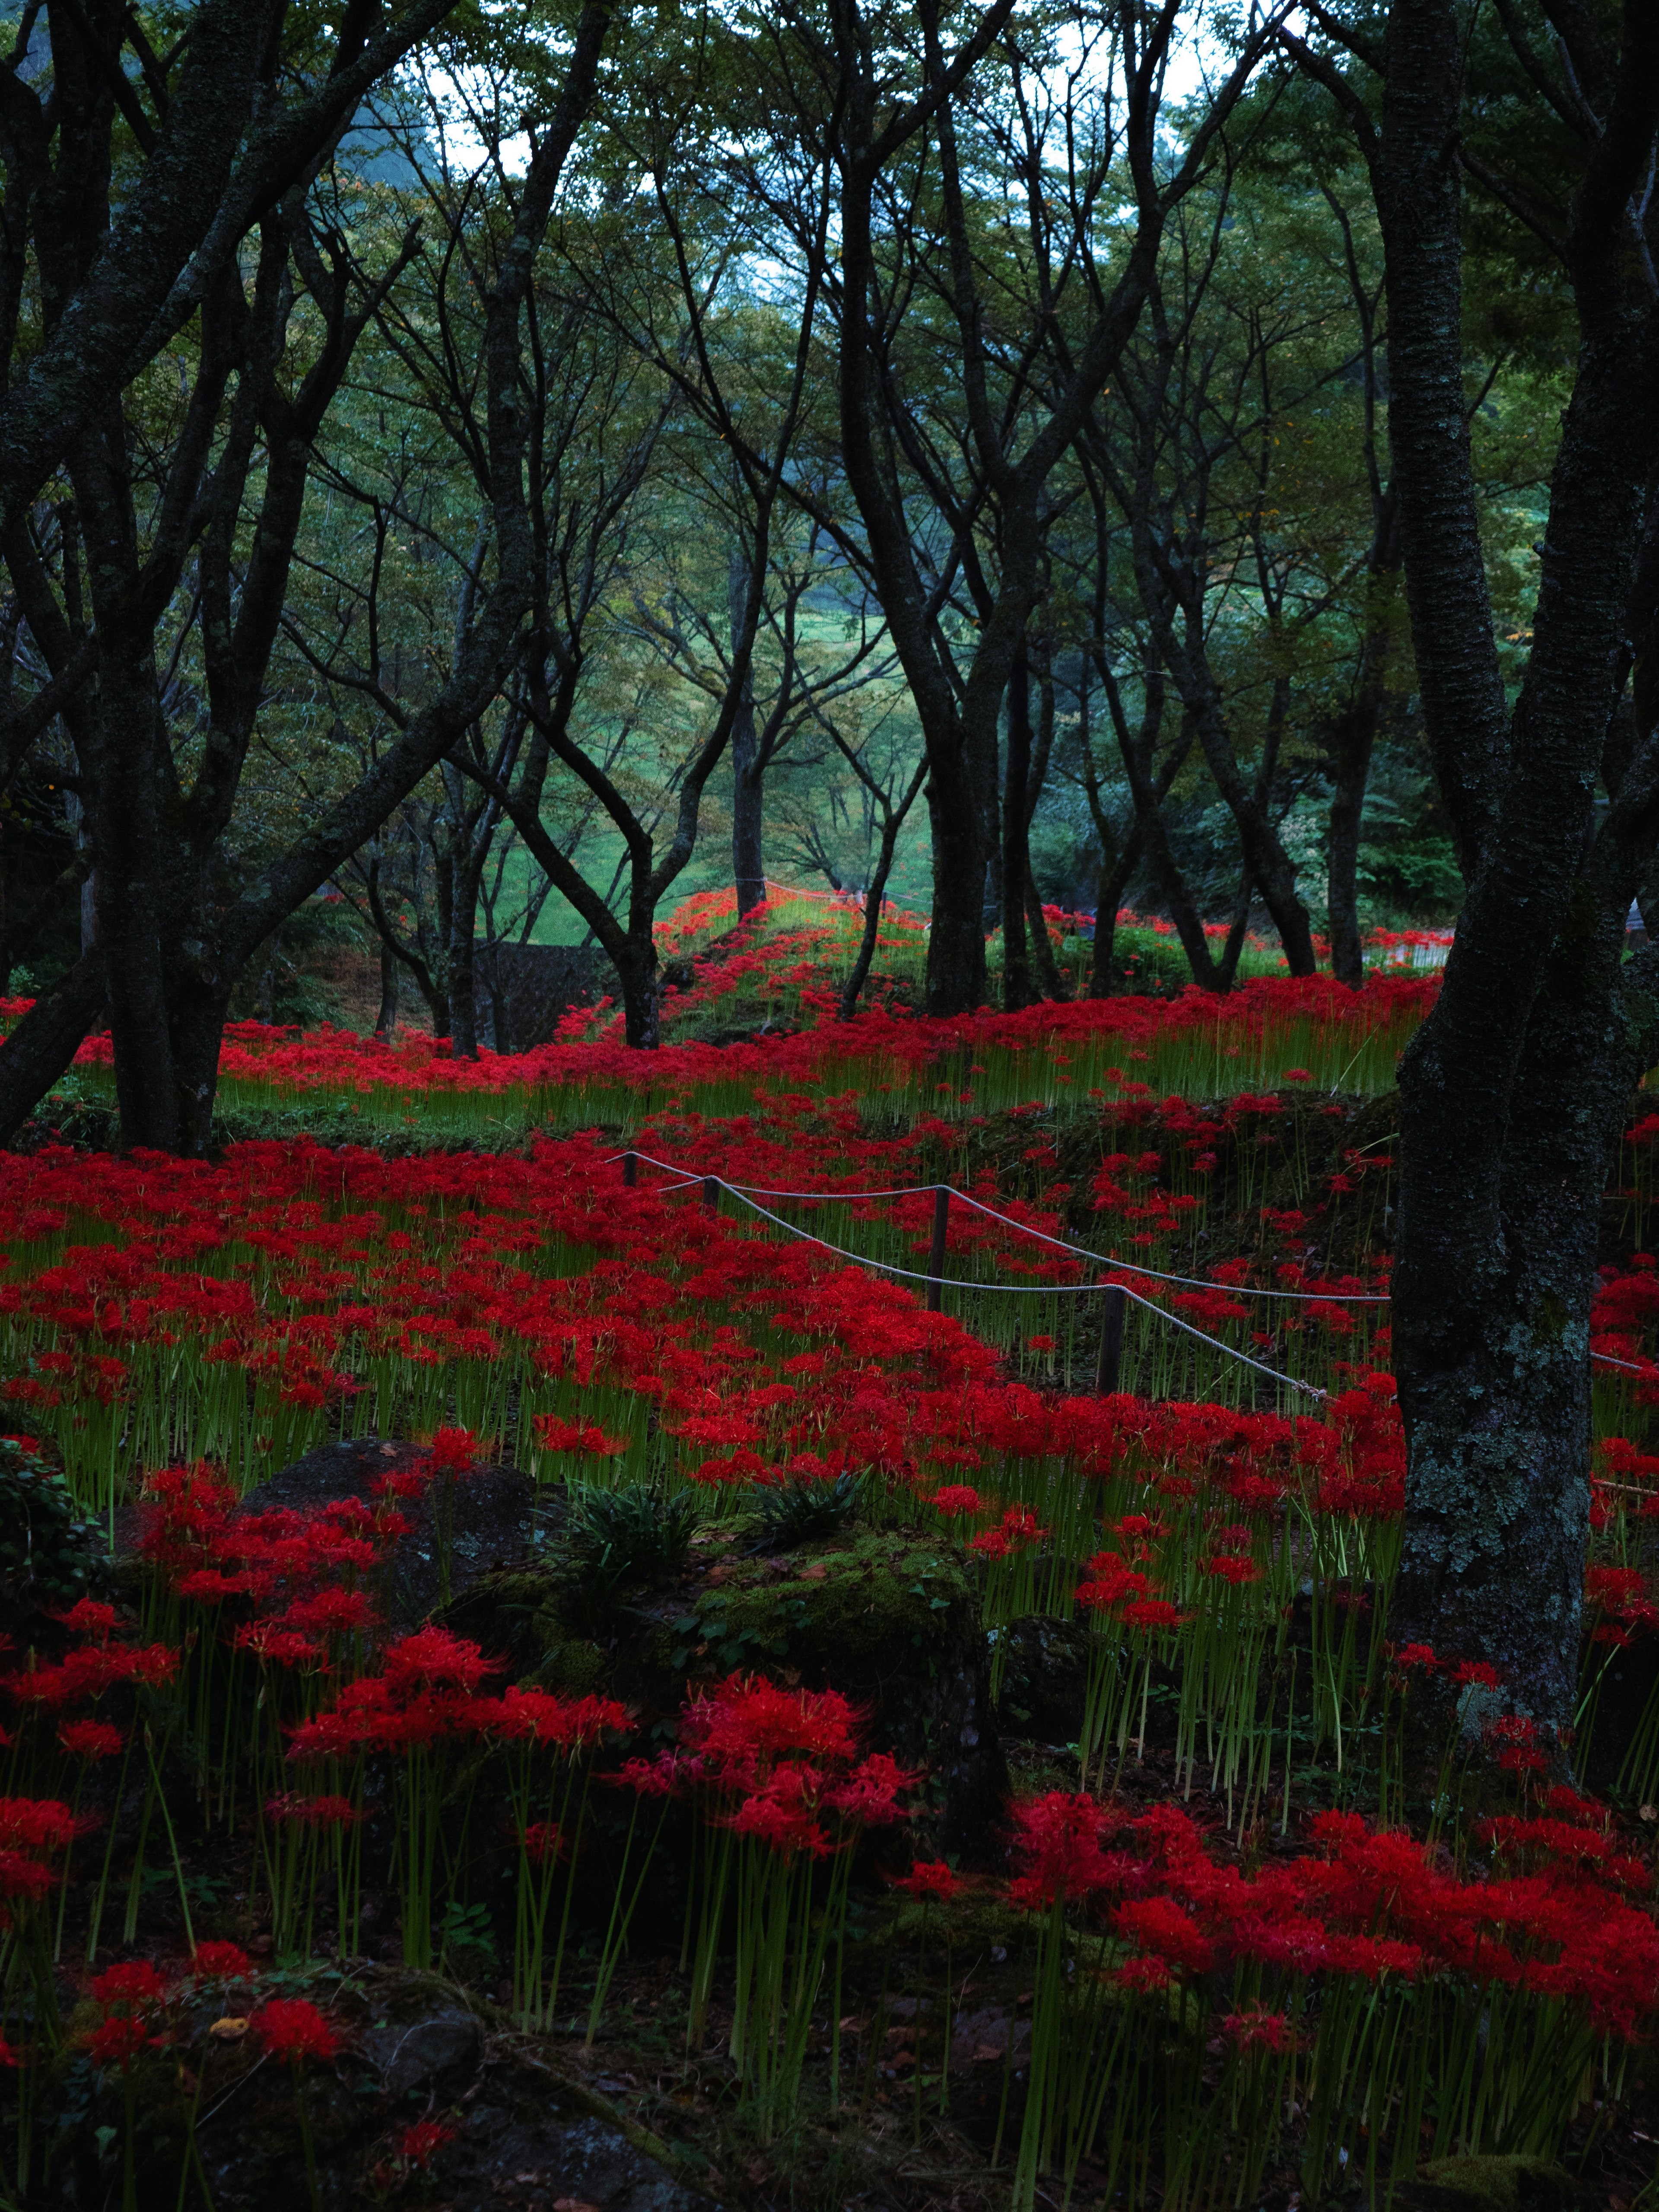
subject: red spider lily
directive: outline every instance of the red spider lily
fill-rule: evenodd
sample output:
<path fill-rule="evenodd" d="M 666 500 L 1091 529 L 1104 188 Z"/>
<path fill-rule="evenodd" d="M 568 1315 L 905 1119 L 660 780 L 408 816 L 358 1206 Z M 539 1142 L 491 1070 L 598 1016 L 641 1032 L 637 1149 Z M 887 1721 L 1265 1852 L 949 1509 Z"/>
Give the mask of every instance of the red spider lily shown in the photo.
<path fill-rule="evenodd" d="M 1241 2050 L 1265 2049 L 1277 2053 L 1297 2050 L 1299 2040 L 1294 2024 L 1286 2014 L 1255 2006 L 1224 2016 L 1220 2026 L 1224 2037 Z"/>
<path fill-rule="evenodd" d="M 592 1456 L 618 1456 L 629 1449 L 628 1438 L 607 1437 L 594 1422 L 567 1421 L 548 1413 L 532 1416 L 532 1429 L 541 1447 L 550 1452 L 579 1454 Z"/>
<path fill-rule="evenodd" d="M 251 1979 L 258 1971 L 246 1953 L 235 1943 L 222 1941 L 207 1941 L 198 1945 L 190 1969 L 191 1978 L 198 1984 L 218 1981 L 231 1982 Z"/>
<path fill-rule="evenodd" d="M 830 1809 L 860 1826 L 884 1826 L 910 1817 L 909 1810 L 898 1804 L 899 1796 L 915 1788 L 922 1778 L 921 1772 L 901 1770 L 888 1753 L 871 1753 L 841 1780 L 824 1790 L 823 1802 Z"/>
<path fill-rule="evenodd" d="M 289 1792 L 267 1801 L 264 1809 L 266 1817 L 275 1822 L 316 1829 L 343 1828 L 360 1822 L 367 1816 L 346 1798 L 337 1795 L 303 1796 Z"/>
<path fill-rule="evenodd" d="M 340 2036 L 319 2009 L 305 1999 L 270 1998 L 249 2017 L 249 2032 L 263 2051 L 295 2064 L 307 2057 L 325 2061 L 333 2058 L 342 2047 Z"/>
<path fill-rule="evenodd" d="M 736 1835 L 754 1838 L 783 1857 L 800 1853 L 813 1857 L 829 1857 L 836 1845 L 819 1824 L 813 1785 L 819 1779 L 809 1768 L 785 1765 L 778 1768 L 763 1787 L 745 1797 L 737 1810 L 722 1822 Z"/>
<path fill-rule="evenodd" d="M 1133 1862 L 1122 1856 L 1104 1854 L 1101 1847 L 1105 1822 L 1099 1806 L 1087 1795 L 1051 1792 L 1014 1807 L 1014 1854 L 1024 1870 L 1009 1884 L 1010 1900 L 1025 1909 L 1038 1909 L 1067 1899 L 1078 1900 L 1099 1889 L 1120 1886 L 1132 1870 Z"/>
<path fill-rule="evenodd" d="M 933 1493 L 928 1502 L 946 1518 L 955 1518 L 975 1514 L 983 1510 L 980 1492 L 970 1486 L 955 1485 L 943 1487 Z"/>
<path fill-rule="evenodd" d="M 93 2001 L 108 2013 L 133 2013 L 158 2006 L 165 2001 L 167 1990 L 167 1979 L 152 1962 L 141 1960 L 113 1965 L 94 1979 L 88 1990 Z"/>
<path fill-rule="evenodd" d="M 19 1852 L 0 1845 L 0 1904 L 37 1904 L 51 1893 L 58 1878 L 51 1869 Z M 0 1914 L 0 1926 L 4 1924 L 3 1916 Z"/>
<path fill-rule="evenodd" d="M 1548 1768 L 1549 1758 L 1540 1744 L 1540 1731 L 1535 1723 L 1524 1715 L 1498 1716 L 1482 1727 L 1483 1740 L 1490 1746 L 1497 1746 L 1497 1764 L 1504 1770 L 1518 1773 L 1542 1772 Z"/>
<path fill-rule="evenodd" d="M 589 1695 L 571 1700 L 542 1690 L 508 1686 L 498 1705 L 489 1710 L 491 1732 L 506 1740 L 531 1740 L 569 1752 L 580 1748 L 607 1730 L 624 1729 L 629 1725 L 627 1710 L 617 1701 Z"/>
<path fill-rule="evenodd" d="M 1169 1966 L 1160 1958 L 1139 1954 L 1125 1961 L 1118 1967 L 1115 1978 L 1119 1985 L 1136 1994 L 1155 1995 L 1165 1991 L 1172 1985 L 1174 1977 Z"/>
<path fill-rule="evenodd" d="M 394 2155 L 422 2172 L 427 2170 L 433 2157 L 447 2143 L 455 2139 L 456 2131 L 454 2128 L 437 2120 L 425 2119 L 412 2124 L 399 2135 L 394 2145 Z"/>
<path fill-rule="evenodd" d="M 540 1866 L 560 1860 L 566 1854 L 566 1839 L 558 1823 L 550 1820 L 527 1824 L 524 1832 L 524 1848 L 533 1864 Z"/>
<path fill-rule="evenodd" d="M 496 1663 L 484 1659 L 479 1646 L 435 1626 L 415 1632 L 388 1647 L 382 1666 L 382 1677 L 391 1694 L 404 1697 L 430 1689 L 456 1689 L 473 1693 L 490 1674 L 497 1671 Z"/>
<path fill-rule="evenodd" d="M 1214 1948 L 1187 1914 L 1170 1899 L 1152 1898 L 1123 1904 L 1115 1915 L 1116 1924 L 1146 1954 L 1158 1958 L 1174 1972 L 1207 1972 L 1215 1964 Z"/>
<path fill-rule="evenodd" d="M 283 1624 L 307 1636 L 362 1633 L 373 1625 L 374 1610 L 367 1593 L 333 1588 L 290 1603 L 282 1616 Z"/>
<path fill-rule="evenodd" d="M 52 1852 L 67 1848 L 78 1833 L 80 1824 L 70 1807 L 57 1800 L 0 1797 L 0 1846 L 26 1850 Z"/>
<path fill-rule="evenodd" d="M 429 1448 L 428 1464 L 436 1474 L 463 1475 L 470 1472 L 475 1463 L 479 1439 L 471 1431 L 458 1428 L 441 1428 L 434 1433 Z"/>
<path fill-rule="evenodd" d="M 915 1863 L 907 1875 L 893 1879 L 893 1887 L 916 1899 L 949 1902 L 958 1893 L 961 1881 L 945 1861 Z"/>
<path fill-rule="evenodd" d="M 57 1616 L 61 1625 L 79 1635 L 104 1642 L 120 1626 L 120 1617 L 116 1608 L 101 1601 L 83 1597 L 62 1615 Z"/>
<path fill-rule="evenodd" d="M 63 1723 L 58 1729 L 58 1741 L 70 1755 L 90 1761 L 96 1761 L 115 1754 L 123 1749 L 125 1741 L 120 1731 L 112 1724 L 94 1720 L 84 1720 Z"/>
<path fill-rule="evenodd" d="M 23 2054 L 8 2041 L 3 2033 L 0 2033 L 0 2068 L 20 2069 L 25 2062 Z"/>
<path fill-rule="evenodd" d="M 759 1677 L 735 1675 L 691 1701 L 682 1717 L 679 1739 L 686 1750 L 696 1753 L 711 1779 L 741 1778 L 767 1771 L 775 1760 L 788 1759 L 844 1759 L 855 1755 L 859 1718 L 855 1707 L 837 1692 L 787 1691 Z"/>
<path fill-rule="evenodd" d="M 1028 1509 L 1016 1506 L 1006 1509 L 1000 1525 L 971 1539 L 969 1548 L 993 1559 L 1002 1559 L 1017 1551 L 1030 1547 L 1049 1534 Z"/>
<path fill-rule="evenodd" d="M 96 1698 L 118 1683 L 128 1680 L 158 1688 L 173 1680 L 180 1655 L 162 1644 L 137 1649 L 112 1645 L 87 1646 L 70 1652 L 58 1664 L 9 1676 L 4 1685 L 17 1701 L 57 1708 Z"/>
<path fill-rule="evenodd" d="M 235 1632 L 234 1643 L 237 1649 L 251 1650 L 262 1663 L 299 1669 L 320 1665 L 325 1656 L 323 1646 L 298 1630 L 262 1620 L 242 1625 Z"/>
<path fill-rule="evenodd" d="M 118 2067 L 124 2075 L 147 2049 L 161 2047 L 167 2039 L 163 2035 L 151 2033 L 142 2018 L 120 2013 L 103 2019 L 84 2036 L 83 2045 L 94 2063 L 102 2068 Z"/>

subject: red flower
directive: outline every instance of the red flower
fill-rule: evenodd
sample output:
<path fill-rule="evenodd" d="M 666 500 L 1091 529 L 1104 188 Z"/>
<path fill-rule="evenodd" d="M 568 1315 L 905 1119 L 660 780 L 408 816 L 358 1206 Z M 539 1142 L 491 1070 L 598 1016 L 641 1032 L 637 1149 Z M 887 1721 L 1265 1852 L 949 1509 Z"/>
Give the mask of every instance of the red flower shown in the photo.
<path fill-rule="evenodd" d="M 1097 1889 L 1121 1884 L 1133 1863 L 1121 1856 L 1107 1856 L 1100 1847 L 1104 1817 L 1094 1800 L 1086 1795 L 1051 1792 L 1015 1808 L 1015 1849 L 1024 1869 L 1009 1886 L 1011 1901 L 1031 1910 L 1065 1899 L 1078 1900 Z"/>
<path fill-rule="evenodd" d="M 1117 1910 L 1117 1925 L 1146 1953 L 1160 1960 L 1175 1972 L 1206 1972 L 1216 1964 L 1213 1947 L 1190 1918 L 1171 1899 L 1151 1898 L 1126 1904 Z"/>
<path fill-rule="evenodd" d="M 908 1875 L 896 1879 L 893 1886 L 914 1898 L 948 1902 L 955 1897 L 960 1887 L 959 1879 L 946 1862 L 915 1862 Z"/>
<path fill-rule="evenodd" d="M 454 2139 L 456 2130 L 441 2121 L 424 2119 L 410 2125 L 398 2138 L 394 2148 L 395 2155 L 422 2171 L 426 2170 L 433 2156 L 446 2143 Z"/>
<path fill-rule="evenodd" d="M 116 1964 L 94 1978 L 90 1986 L 91 1998 L 108 2013 L 131 2013 L 162 2003 L 167 1993 L 167 1980 L 152 1962 L 143 1960 Z"/>
<path fill-rule="evenodd" d="M 71 1755 L 88 1760 L 97 1760 L 114 1754 L 123 1749 L 124 1741 L 119 1730 L 112 1724 L 94 1720 L 63 1723 L 58 1731 L 59 1741 Z"/>
<path fill-rule="evenodd" d="M 141 2017 L 114 2014 L 99 2023 L 84 2039 L 85 2047 L 96 2064 L 102 2067 L 118 2064 L 124 2075 L 146 2048 L 161 2046 L 165 2039 L 149 2033 Z"/>
<path fill-rule="evenodd" d="M 264 2051 L 295 2063 L 305 2058 L 331 2059 L 341 2048 L 340 2038 L 321 2012 L 307 2000 L 294 1998 L 272 1998 L 258 2008 L 249 2020 L 250 2031 Z"/>
<path fill-rule="evenodd" d="M 979 1492 L 965 1484 L 944 1486 L 933 1493 L 928 1502 L 946 1518 L 953 1518 L 978 1513 L 982 1508 Z"/>
<path fill-rule="evenodd" d="M 1240 2049 L 1265 2048 L 1276 2053 L 1296 2049 L 1298 2040 L 1293 2023 L 1286 2014 L 1273 2012 L 1256 2005 L 1240 2013 L 1226 2014 L 1222 2022 L 1222 2033 Z"/>
<path fill-rule="evenodd" d="M 238 1946 L 229 1942 L 210 1941 L 198 1944 L 191 1968 L 191 1978 L 198 1983 L 212 1981 L 238 1981 L 252 1978 L 257 1971 L 248 1955 Z"/>

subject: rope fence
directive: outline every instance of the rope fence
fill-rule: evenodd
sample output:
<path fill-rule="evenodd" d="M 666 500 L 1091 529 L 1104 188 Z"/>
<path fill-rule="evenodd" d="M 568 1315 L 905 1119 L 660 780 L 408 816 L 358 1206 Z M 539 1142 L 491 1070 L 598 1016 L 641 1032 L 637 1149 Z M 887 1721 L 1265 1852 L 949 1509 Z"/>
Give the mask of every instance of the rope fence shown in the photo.
<path fill-rule="evenodd" d="M 610 1157 L 608 1164 L 622 1163 L 624 1187 L 636 1188 L 641 1162 L 678 1179 L 657 1190 L 663 1197 L 702 1185 L 703 1204 L 716 1208 L 722 1191 L 785 1233 L 855 1265 L 925 1286 L 927 1310 L 939 1311 L 945 1288 L 1017 1296 L 1056 1296 L 1100 1291 L 1103 1321 L 1094 1388 L 1107 1395 L 1119 1389 L 1127 1304 L 1131 1303 L 1228 1358 L 1305 1396 L 1327 1401 L 1328 1392 L 1290 1376 L 1176 1316 L 1125 1284 L 1086 1282 L 1024 1285 L 973 1281 L 945 1274 L 950 1206 L 954 1200 L 1025 1238 L 1089 1262 L 1093 1267 L 1136 1274 L 1161 1283 L 1244 1297 L 1328 1304 L 1387 1304 L 1389 1294 L 1310 1291 L 1225 1284 L 1178 1274 L 1108 1255 L 1036 1229 L 948 1184 L 934 1183 L 863 1190 L 796 1190 L 737 1183 L 631 1149 Z M 926 1272 L 899 1266 L 831 1243 L 760 1203 L 763 1197 L 802 1203 L 867 1202 L 931 1194 L 935 1201 L 929 1261 Z M 1632 1373 L 1659 1376 L 1659 1368 L 1592 1351 L 1591 1361 Z"/>

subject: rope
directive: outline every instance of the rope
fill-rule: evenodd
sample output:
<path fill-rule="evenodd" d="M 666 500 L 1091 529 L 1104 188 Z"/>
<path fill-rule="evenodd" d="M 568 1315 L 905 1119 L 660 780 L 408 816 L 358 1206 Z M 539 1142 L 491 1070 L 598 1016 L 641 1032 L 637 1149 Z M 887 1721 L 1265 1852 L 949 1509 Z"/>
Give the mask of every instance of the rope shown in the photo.
<path fill-rule="evenodd" d="M 1202 1331 L 1181 1318 L 1154 1304 L 1125 1285 L 1121 1285 L 1124 1296 L 1185 1332 L 1223 1351 L 1230 1356 L 1308 1395 L 1324 1401 L 1329 1396 L 1326 1389 L 1310 1385 L 1273 1369 Z"/>
<path fill-rule="evenodd" d="M 716 1176 L 704 1179 L 729 1192 L 756 1213 L 789 1233 L 853 1264 L 876 1270 L 899 1279 L 958 1289 L 995 1291 L 1012 1295 L 1053 1295 L 1117 1287 L 1124 1297 L 1193 1336 L 1274 1380 L 1323 1401 L 1328 1394 L 1273 1368 L 1158 1307 L 1125 1285 L 1014 1285 L 936 1277 L 877 1260 L 838 1246 L 804 1231 L 749 1196 L 744 1190 Z"/>
<path fill-rule="evenodd" d="M 1030 1238 L 1101 1267 L 1115 1268 L 1163 1282 L 1209 1291 L 1222 1291 L 1231 1295 L 1339 1304 L 1355 1303 L 1389 1304 L 1387 1294 L 1334 1293 L 1224 1285 L 1209 1279 L 1189 1278 L 1111 1256 L 1035 1230 L 951 1185 L 933 1184 L 859 1191 L 801 1191 L 731 1183 L 717 1176 L 722 1186 L 735 1194 L 805 1201 L 865 1200 L 911 1195 L 931 1195 L 944 1188 L 965 1205 Z M 636 1151 L 634 1157 L 672 1175 L 686 1175 L 685 1168 Z M 609 1156 L 607 1164 L 626 1158 L 626 1152 Z"/>

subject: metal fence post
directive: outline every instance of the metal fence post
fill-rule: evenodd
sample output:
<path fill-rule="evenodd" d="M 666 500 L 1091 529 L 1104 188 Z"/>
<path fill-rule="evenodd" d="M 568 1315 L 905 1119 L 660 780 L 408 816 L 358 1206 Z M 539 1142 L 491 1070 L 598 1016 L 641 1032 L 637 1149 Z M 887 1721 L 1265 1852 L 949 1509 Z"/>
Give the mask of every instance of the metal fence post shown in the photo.
<path fill-rule="evenodd" d="M 948 1187 L 939 1187 L 936 1190 L 927 1298 L 927 1309 L 936 1313 L 941 1310 L 945 1262 L 951 1193 Z"/>
<path fill-rule="evenodd" d="M 720 1200 L 720 1177 L 710 1176 L 704 1178 L 702 1194 L 704 1205 L 711 1210 L 718 1210 Z"/>
<path fill-rule="evenodd" d="M 1097 1395 L 1113 1395 L 1119 1390 L 1127 1299 L 1123 1287 L 1115 1285 L 1108 1286 L 1103 1292 L 1102 1330 L 1096 1377 Z"/>
<path fill-rule="evenodd" d="M 623 1181 L 625 1188 L 636 1188 L 638 1157 L 635 1152 L 629 1150 L 623 1154 Z"/>

